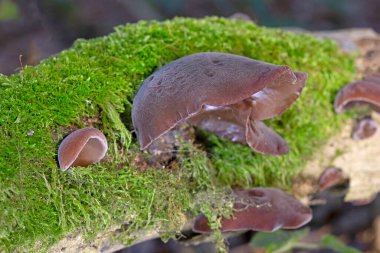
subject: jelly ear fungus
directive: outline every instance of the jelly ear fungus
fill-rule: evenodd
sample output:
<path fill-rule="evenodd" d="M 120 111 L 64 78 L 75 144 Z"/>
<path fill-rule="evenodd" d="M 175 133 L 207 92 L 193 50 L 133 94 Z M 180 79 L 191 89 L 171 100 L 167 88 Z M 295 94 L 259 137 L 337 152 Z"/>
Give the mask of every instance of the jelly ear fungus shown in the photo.
<path fill-rule="evenodd" d="M 286 142 L 276 133 L 261 121 L 275 117 L 287 110 L 299 96 L 305 84 L 307 73 L 293 72 L 289 66 L 280 66 L 232 54 L 213 52 L 204 52 L 187 56 L 176 60 L 160 68 L 145 80 L 138 91 L 133 101 L 132 120 L 141 149 L 145 150 L 154 141 L 181 123 L 187 122 L 197 127 L 203 128 L 231 141 L 249 145 L 254 151 L 265 154 L 280 155 L 288 152 L 289 148 Z"/>
<path fill-rule="evenodd" d="M 310 221 L 312 217 L 312 212 L 310 208 L 304 205 L 291 196 L 280 190 L 275 188 L 254 188 L 250 189 L 233 190 L 234 200 L 234 210 L 231 218 L 222 218 L 221 223 L 221 232 L 228 232 L 250 230 L 256 231 L 271 232 L 281 228 L 288 229 L 295 229 L 304 225 Z M 202 214 L 195 218 L 193 226 L 193 231 L 199 233 L 211 233 L 207 218 Z"/>
<path fill-rule="evenodd" d="M 78 166 L 86 166 L 93 163 L 100 161 L 105 155 L 107 151 L 108 147 L 107 141 L 103 133 L 99 130 L 90 126 L 85 128 L 76 130 L 67 136 L 61 143 L 58 150 L 58 160 L 61 170 L 65 171 L 71 167 Z"/>

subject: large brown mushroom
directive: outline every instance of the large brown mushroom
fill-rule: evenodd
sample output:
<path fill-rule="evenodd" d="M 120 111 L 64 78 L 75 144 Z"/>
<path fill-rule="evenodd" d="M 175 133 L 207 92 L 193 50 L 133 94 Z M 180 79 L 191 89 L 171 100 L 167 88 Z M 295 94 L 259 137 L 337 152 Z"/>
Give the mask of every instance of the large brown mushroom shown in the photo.
<path fill-rule="evenodd" d="M 373 75 L 367 76 L 362 80 L 353 82 L 347 85 L 340 90 L 336 96 L 334 105 L 336 113 L 341 113 L 345 111 L 349 108 L 356 103 L 364 103 L 369 105 L 378 112 L 380 109 L 380 74 L 375 74 Z"/>
<path fill-rule="evenodd" d="M 92 127 L 87 127 L 85 128 L 76 130 L 67 136 L 61 143 L 58 150 L 58 160 L 60 168 L 64 171 L 71 167 L 78 166 L 86 166 L 93 163 L 100 161 L 104 157 L 108 147 L 107 141 L 103 133 L 99 130 Z"/>
<path fill-rule="evenodd" d="M 177 125 L 186 121 L 196 126 L 206 129 L 232 141 L 248 144 L 254 150 L 260 153 L 276 155 L 288 153 L 288 145 L 280 136 L 264 124 L 261 120 L 272 118 L 279 115 L 289 108 L 299 95 L 305 84 L 307 73 L 293 72 L 289 66 L 279 66 L 241 56 L 224 53 L 210 52 L 205 52 L 187 56 L 176 60 L 164 66 L 155 72 L 144 81 L 137 93 L 133 103 L 132 121 L 142 150 L 147 149 L 151 143 Z"/>
<path fill-rule="evenodd" d="M 248 230 L 271 232 L 281 228 L 288 229 L 295 229 L 304 225 L 310 221 L 312 217 L 312 212 L 310 208 L 302 204 L 297 200 L 279 189 L 271 188 L 252 188 L 254 189 L 242 190 L 234 190 L 234 207 L 233 216 L 230 218 L 222 218 L 221 223 L 221 231 L 224 232 Z M 195 219 L 193 226 L 193 232 L 204 233 L 210 233 L 211 231 L 206 217 L 202 214 Z"/>

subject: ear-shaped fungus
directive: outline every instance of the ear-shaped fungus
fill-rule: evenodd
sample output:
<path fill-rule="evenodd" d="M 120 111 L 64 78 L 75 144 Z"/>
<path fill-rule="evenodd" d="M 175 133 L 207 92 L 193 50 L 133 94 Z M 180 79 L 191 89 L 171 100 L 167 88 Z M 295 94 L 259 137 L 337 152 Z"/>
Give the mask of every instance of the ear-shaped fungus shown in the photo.
<path fill-rule="evenodd" d="M 235 199 L 233 217 L 231 218 L 223 218 L 221 221 L 221 231 L 223 232 L 249 230 L 271 232 L 281 228 L 288 229 L 295 229 L 304 225 L 310 221 L 312 217 L 312 212 L 310 208 L 302 204 L 297 200 L 279 189 L 271 188 L 255 188 L 247 190 L 234 190 L 234 195 Z M 206 217 L 202 214 L 195 219 L 193 226 L 193 232 L 204 233 L 210 233 L 211 231 Z"/>
<path fill-rule="evenodd" d="M 367 139 L 368 138 L 374 135 L 377 131 L 377 125 L 375 121 L 370 117 L 365 117 L 363 118 L 362 118 L 357 121 L 352 133 L 352 139 L 357 140 Z"/>
<path fill-rule="evenodd" d="M 344 173 L 342 169 L 335 167 L 332 166 L 325 169 L 321 174 L 318 181 L 319 185 L 319 190 L 322 191 L 335 186 L 340 185 L 348 181 L 348 178 Z"/>
<path fill-rule="evenodd" d="M 336 113 L 341 113 L 347 110 L 352 104 L 357 103 L 364 103 L 368 104 L 378 112 L 380 109 L 380 73 L 365 77 L 363 80 L 353 82 L 347 85 L 340 90 L 336 96 L 334 105 Z"/>
<path fill-rule="evenodd" d="M 151 143 L 180 123 L 186 121 L 194 125 L 213 132 L 219 136 L 238 142 L 247 144 L 256 152 L 275 155 L 283 154 L 288 152 L 288 145 L 280 136 L 264 124 L 261 120 L 272 118 L 281 114 L 296 100 L 304 86 L 307 77 L 306 73 L 294 72 L 287 66 L 279 66 L 232 54 L 212 52 L 205 52 L 184 57 L 167 64 L 155 72 L 144 81 L 136 95 L 133 103 L 132 118 L 133 124 L 142 150 L 146 149 Z"/>
<path fill-rule="evenodd" d="M 104 157 L 108 147 L 107 141 L 103 133 L 99 130 L 91 127 L 86 127 L 88 128 L 79 129 L 73 132 L 66 137 L 61 143 L 58 150 L 58 160 L 60 168 L 64 171 L 71 167 L 78 166 L 86 166 L 93 163 L 100 161 Z"/>

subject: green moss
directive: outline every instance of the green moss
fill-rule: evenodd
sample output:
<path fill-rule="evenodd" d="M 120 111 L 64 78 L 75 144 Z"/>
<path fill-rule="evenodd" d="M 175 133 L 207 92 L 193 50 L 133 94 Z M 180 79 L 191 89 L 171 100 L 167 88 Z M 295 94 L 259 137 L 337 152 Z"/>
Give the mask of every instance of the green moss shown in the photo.
<path fill-rule="evenodd" d="M 353 58 L 339 52 L 336 45 L 330 41 L 321 41 L 306 35 L 297 35 L 277 30 L 259 27 L 250 22 L 212 18 L 198 20 L 178 18 L 167 22 L 143 22 L 117 27 L 114 33 L 104 37 L 90 40 L 78 40 L 72 48 L 46 60 L 36 67 L 26 67 L 19 74 L 0 78 L 0 250 L 39 251 L 35 244 L 42 245 L 41 251 L 68 234 L 78 232 L 89 238 L 115 224 L 129 222 L 128 232 L 149 228 L 156 229 L 166 236 L 172 236 L 180 230 L 187 214 L 194 215 L 201 211 L 212 214 L 211 210 L 219 210 L 212 202 L 198 203 L 204 194 L 219 196 L 223 188 L 234 185 L 275 185 L 287 188 L 291 178 L 301 170 L 304 163 L 325 139 L 338 129 L 342 119 L 334 116 L 332 109 L 332 101 L 337 90 L 354 76 Z M 135 92 L 143 80 L 157 68 L 179 57 L 202 51 L 217 51 L 234 53 L 278 64 L 286 64 L 296 70 L 309 72 L 307 86 L 298 102 L 280 118 L 272 120 L 268 123 L 289 142 L 292 150 L 288 155 L 281 157 L 272 157 L 254 154 L 246 147 L 221 140 L 212 135 L 206 135 L 208 154 L 196 147 L 184 147 L 180 155 L 178 166 L 171 169 L 154 169 L 141 172 L 132 166 L 131 160 L 137 149 L 136 140 L 132 139 L 130 130 L 123 125 L 130 126 L 131 105 Z M 98 127 L 105 131 L 111 147 L 106 162 L 85 168 L 76 169 L 63 173 L 57 168 L 56 157 L 58 143 L 73 124 L 83 125 L 82 118 L 100 117 L 101 121 Z M 33 128 L 34 136 L 26 135 Z M 126 234 L 125 240 L 133 239 Z M 215 213 L 211 220 L 217 221 Z"/>

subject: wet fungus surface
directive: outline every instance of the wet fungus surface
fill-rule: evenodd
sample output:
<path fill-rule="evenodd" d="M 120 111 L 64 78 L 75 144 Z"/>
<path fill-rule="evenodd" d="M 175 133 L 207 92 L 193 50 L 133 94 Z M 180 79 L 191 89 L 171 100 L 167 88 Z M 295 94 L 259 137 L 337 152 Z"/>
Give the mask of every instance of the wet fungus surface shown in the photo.
<path fill-rule="evenodd" d="M 305 84 L 307 73 L 293 72 L 289 66 L 279 66 L 241 56 L 224 53 L 210 52 L 204 52 L 191 55 L 178 59 L 160 68 L 146 79 L 140 87 L 133 102 L 132 121 L 141 149 L 145 150 L 156 140 L 179 124 L 185 122 L 197 127 L 200 127 L 232 141 L 249 145 L 255 152 L 274 155 L 280 155 L 288 152 L 289 148 L 286 142 L 276 133 L 261 121 L 275 117 L 287 110 L 290 106 L 297 99 Z"/>
<path fill-rule="evenodd" d="M 75 131 L 68 135 L 61 143 L 58 150 L 58 157 L 59 167 L 64 171 L 71 167 L 80 166 L 87 166 L 93 163 L 100 161 L 105 155 L 107 151 L 108 147 L 107 141 L 103 133 L 99 130 L 95 128 L 91 127 L 86 127 Z"/>
<path fill-rule="evenodd" d="M 310 208 L 305 206 L 293 197 L 278 189 L 274 188 L 251 188 L 253 189 L 233 190 L 234 200 L 234 207 L 233 216 L 230 218 L 222 218 L 221 223 L 221 232 L 227 232 L 248 230 L 268 232 L 271 232 L 281 228 L 288 229 L 295 229 L 304 225 L 310 221 L 312 217 L 312 212 Z M 202 214 L 195 218 L 192 231 L 200 233 L 210 233 L 211 231 L 206 217 Z"/>

